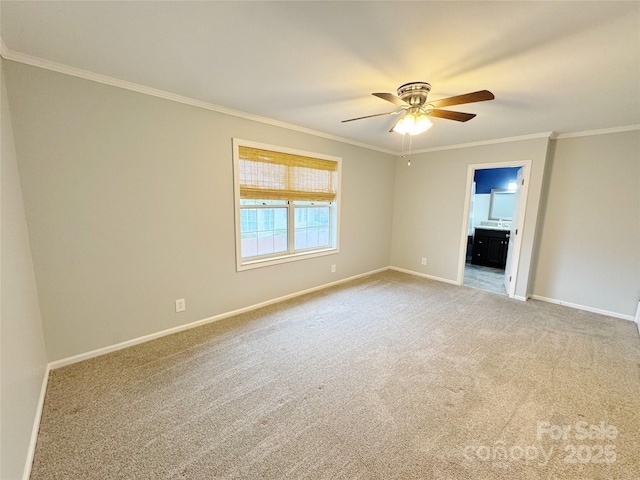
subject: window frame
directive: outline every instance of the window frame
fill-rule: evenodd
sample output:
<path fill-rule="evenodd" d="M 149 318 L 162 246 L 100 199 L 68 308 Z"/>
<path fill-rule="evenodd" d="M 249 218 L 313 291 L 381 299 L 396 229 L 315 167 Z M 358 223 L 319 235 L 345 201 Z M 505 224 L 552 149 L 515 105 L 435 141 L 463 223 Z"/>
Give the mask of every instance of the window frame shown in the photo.
<path fill-rule="evenodd" d="M 266 144 L 237 138 L 233 138 L 233 168 L 236 258 L 236 271 L 243 271 L 266 266 L 274 265 L 339 253 L 340 206 L 342 171 L 342 158 L 329 155 Z M 329 246 L 313 247 L 294 251 L 295 223 L 295 208 L 311 208 L 314 205 L 295 205 L 295 201 L 291 200 L 286 201 L 286 205 L 247 205 L 243 208 L 287 208 L 287 227 L 288 251 L 259 256 L 247 257 L 242 258 L 241 241 L 241 205 L 239 172 L 240 146 L 333 161 L 337 163 L 337 183 L 335 200 L 330 204 L 329 239 Z M 323 202 L 318 202 L 320 206 L 327 205 Z"/>

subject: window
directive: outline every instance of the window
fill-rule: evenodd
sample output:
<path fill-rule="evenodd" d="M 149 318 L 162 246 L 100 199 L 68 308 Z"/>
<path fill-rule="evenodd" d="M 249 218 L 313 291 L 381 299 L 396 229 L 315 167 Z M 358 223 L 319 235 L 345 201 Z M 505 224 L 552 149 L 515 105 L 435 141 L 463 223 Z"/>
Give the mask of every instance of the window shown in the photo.
<path fill-rule="evenodd" d="M 339 186 L 341 158 L 298 151 L 234 139 L 234 175 L 236 206 L 236 232 L 237 270 L 242 270 L 315 256 L 337 253 L 338 244 L 338 220 Z"/>

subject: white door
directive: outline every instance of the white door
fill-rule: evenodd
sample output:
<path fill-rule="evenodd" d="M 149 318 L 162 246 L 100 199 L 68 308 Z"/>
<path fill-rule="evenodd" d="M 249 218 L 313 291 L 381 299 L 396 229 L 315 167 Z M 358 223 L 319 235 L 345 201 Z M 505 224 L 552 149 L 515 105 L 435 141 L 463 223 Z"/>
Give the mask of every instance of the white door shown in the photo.
<path fill-rule="evenodd" d="M 504 283 L 505 291 L 509 297 L 513 297 L 515 292 L 515 276 L 517 268 L 516 269 L 512 269 L 514 244 L 516 239 L 516 234 L 522 234 L 518 230 L 518 217 L 519 203 L 523 181 L 523 170 L 522 166 L 517 172 L 516 187 L 514 198 L 514 209 L 512 217 L 511 229 L 509 234 L 507 255 L 505 267 Z M 513 270 L 514 275 L 512 275 L 512 270 Z"/>

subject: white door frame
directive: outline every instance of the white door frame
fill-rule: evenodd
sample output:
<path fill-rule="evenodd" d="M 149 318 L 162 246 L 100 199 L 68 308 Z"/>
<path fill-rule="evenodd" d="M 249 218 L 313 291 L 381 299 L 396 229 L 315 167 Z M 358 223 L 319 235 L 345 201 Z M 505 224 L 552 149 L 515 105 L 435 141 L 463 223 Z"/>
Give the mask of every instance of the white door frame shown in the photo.
<path fill-rule="evenodd" d="M 522 242 L 522 235 L 526 212 L 526 208 L 532 161 L 530 160 L 522 160 L 518 161 L 501 162 L 491 163 L 469 164 L 467 176 L 463 220 L 461 232 L 460 250 L 458 264 L 458 273 L 456 283 L 462 286 L 464 278 L 464 269 L 466 261 L 466 254 L 468 238 L 470 209 L 471 193 L 475 170 L 513 167 L 522 167 L 524 183 L 522 187 L 518 205 L 517 229 L 518 233 L 514 241 L 511 262 L 511 274 L 514 279 L 508 295 L 511 298 L 520 298 L 515 296 L 517 277 L 521 252 Z"/>

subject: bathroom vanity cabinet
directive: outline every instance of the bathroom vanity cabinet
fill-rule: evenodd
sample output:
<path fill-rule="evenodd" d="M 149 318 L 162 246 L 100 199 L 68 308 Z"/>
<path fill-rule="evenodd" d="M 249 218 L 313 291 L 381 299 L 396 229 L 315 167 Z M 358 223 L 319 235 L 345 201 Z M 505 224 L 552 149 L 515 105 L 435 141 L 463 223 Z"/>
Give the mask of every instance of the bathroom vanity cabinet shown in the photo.
<path fill-rule="evenodd" d="M 503 269 L 505 268 L 508 248 L 510 231 L 506 230 L 491 229 L 475 228 L 472 252 L 472 264 L 493 267 Z"/>

